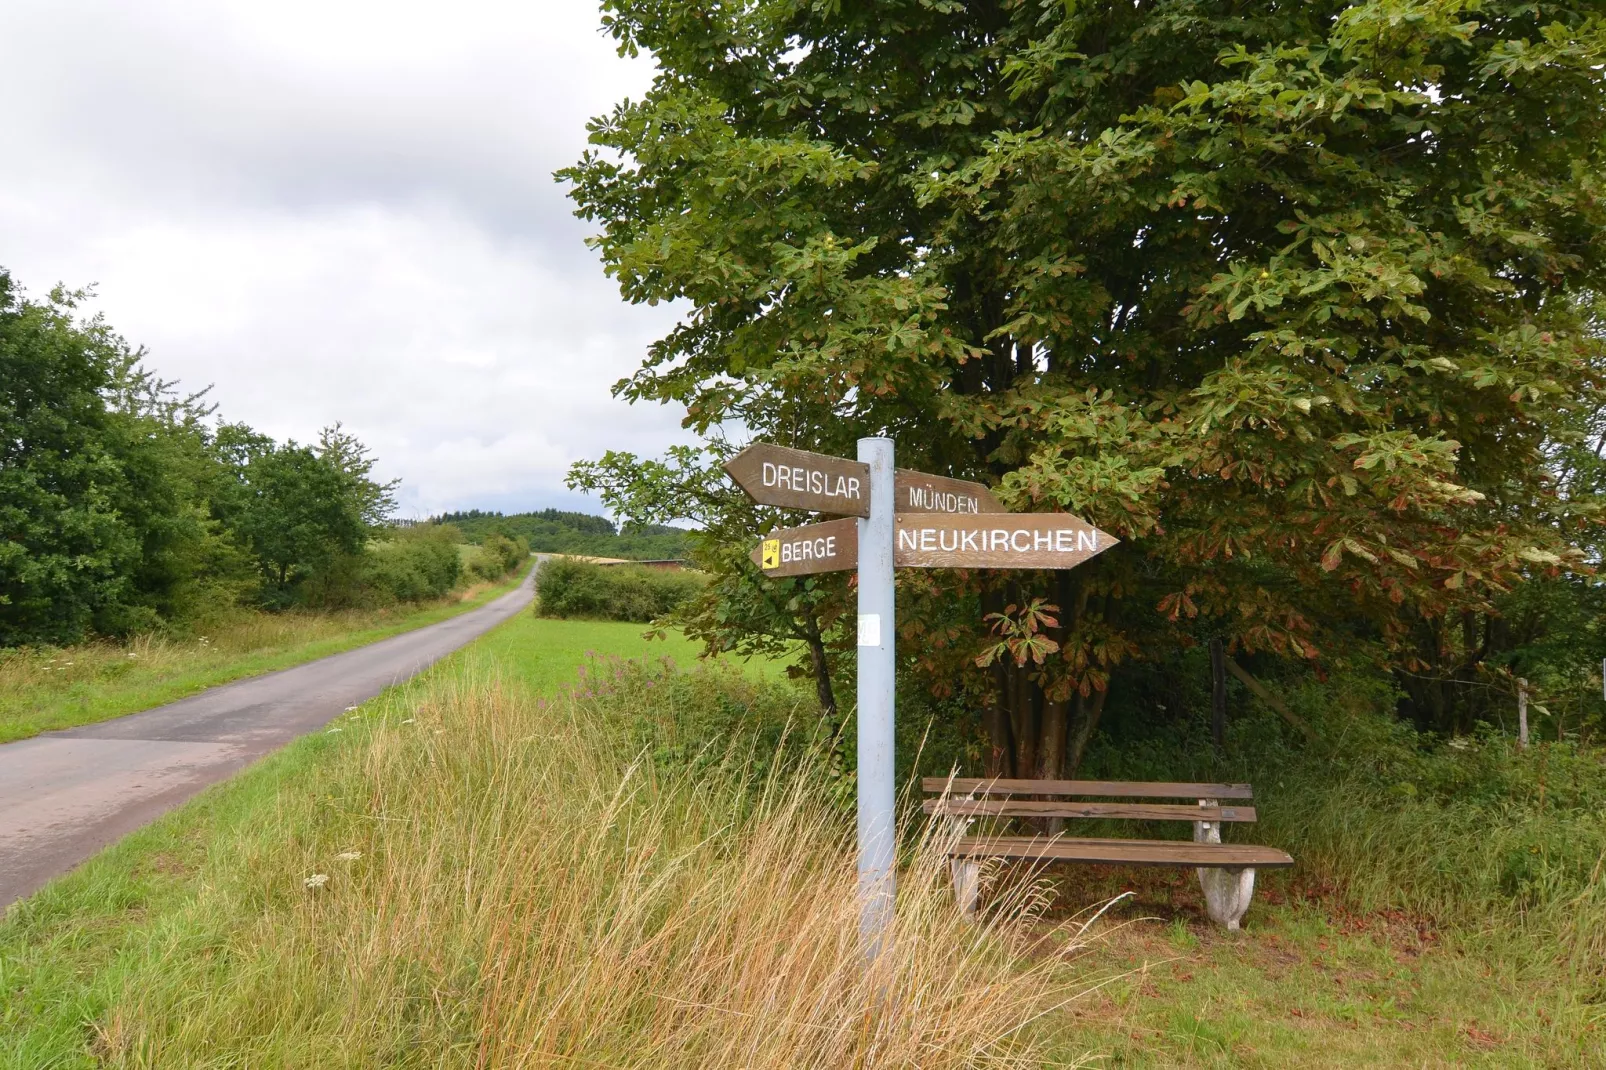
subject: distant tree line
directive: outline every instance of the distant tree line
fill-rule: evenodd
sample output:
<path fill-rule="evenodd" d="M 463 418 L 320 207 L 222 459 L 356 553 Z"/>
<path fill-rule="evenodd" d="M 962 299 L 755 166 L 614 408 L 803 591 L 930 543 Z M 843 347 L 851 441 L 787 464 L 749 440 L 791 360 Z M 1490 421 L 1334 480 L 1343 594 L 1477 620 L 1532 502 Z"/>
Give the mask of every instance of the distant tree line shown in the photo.
<path fill-rule="evenodd" d="M 469 542 L 479 543 L 489 534 L 524 540 L 534 552 L 575 554 L 643 560 L 681 559 L 687 555 L 687 530 L 660 524 L 631 525 L 621 531 L 606 517 L 553 509 L 507 515 L 475 509 L 448 513 L 432 518 L 431 523 L 449 524 L 460 530 Z"/>
<path fill-rule="evenodd" d="M 459 582 L 463 566 L 452 530 L 428 525 L 401 531 L 387 527 L 396 484 L 374 478 L 375 460 L 355 437 L 335 424 L 309 444 L 276 440 L 243 424 L 218 421 L 204 391 L 188 394 L 146 368 L 143 357 L 99 317 L 84 319 L 76 312 L 83 295 L 58 288 L 41 301 L 29 298 L 0 269 L 0 646 L 73 642 L 92 635 L 119 635 L 169 626 L 237 606 L 364 605 L 439 596 Z"/>

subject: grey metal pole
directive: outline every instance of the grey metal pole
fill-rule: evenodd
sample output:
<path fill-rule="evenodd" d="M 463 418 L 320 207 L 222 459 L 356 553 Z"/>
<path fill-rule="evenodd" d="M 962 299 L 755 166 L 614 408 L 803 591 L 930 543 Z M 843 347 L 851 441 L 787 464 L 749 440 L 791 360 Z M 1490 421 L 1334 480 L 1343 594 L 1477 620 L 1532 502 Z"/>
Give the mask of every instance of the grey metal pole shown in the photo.
<path fill-rule="evenodd" d="M 868 957 L 874 959 L 885 945 L 893 914 L 895 886 L 894 690 L 895 686 L 894 551 L 895 526 L 894 445 L 890 438 L 871 437 L 858 439 L 857 458 L 869 465 L 870 516 L 859 520 L 857 679 L 858 805 L 858 884 L 861 906 L 860 929 Z"/>

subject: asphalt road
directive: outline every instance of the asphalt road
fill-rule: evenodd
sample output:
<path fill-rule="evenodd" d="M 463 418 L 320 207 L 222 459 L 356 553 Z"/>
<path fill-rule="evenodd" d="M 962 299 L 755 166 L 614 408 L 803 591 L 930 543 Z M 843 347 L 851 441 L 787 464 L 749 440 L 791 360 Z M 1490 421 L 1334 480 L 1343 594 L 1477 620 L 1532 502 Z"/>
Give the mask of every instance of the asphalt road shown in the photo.
<path fill-rule="evenodd" d="M 187 699 L 106 722 L 49 733 L 0 746 L 0 910 L 89 858 L 102 848 L 297 737 L 322 726 L 346 709 L 409 677 L 525 608 L 533 597 L 534 568 L 518 589 L 484 606 L 417 630 L 306 664 L 210 689 Z"/>

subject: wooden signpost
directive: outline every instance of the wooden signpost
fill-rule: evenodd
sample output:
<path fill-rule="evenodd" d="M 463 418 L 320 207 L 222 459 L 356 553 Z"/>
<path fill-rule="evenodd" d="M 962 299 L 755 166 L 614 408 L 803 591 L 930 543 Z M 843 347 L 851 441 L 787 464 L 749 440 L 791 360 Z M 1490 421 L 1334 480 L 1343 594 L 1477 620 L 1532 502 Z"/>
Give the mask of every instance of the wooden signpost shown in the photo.
<path fill-rule="evenodd" d="M 725 469 L 750 497 L 761 504 L 819 511 L 839 515 L 867 517 L 870 511 L 868 466 L 860 462 L 763 443 L 754 443 L 726 463 Z"/>
<path fill-rule="evenodd" d="M 858 521 L 853 517 L 773 532 L 749 555 L 766 574 L 775 578 L 854 569 L 858 563 Z"/>
<path fill-rule="evenodd" d="M 754 561 L 768 577 L 798 576 L 856 568 L 858 572 L 858 873 L 861 904 L 860 928 L 868 956 L 878 955 L 890 927 L 895 890 L 894 657 L 894 567 L 1068 569 L 1115 545 L 1118 540 L 1068 513 L 1008 514 L 986 486 L 975 482 L 893 468 L 893 441 L 885 438 L 860 438 L 857 461 L 760 443 L 749 446 L 724 466 L 751 499 L 761 504 L 835 514 L 844 518 L 770 533 L 751 554 Z"/>
<path fill-rule="evenodd" d="M 999 513 L 1005 510 L 985 485 L 975 482 L 927 474 L 900 468 L 895 473 L 896 513 Z"/>
<path fill-rule="evenodd" d="M 895 563 L 901 567 L 950 568 L 1016 568 L 1061 569 L 1074 567 L 1117 542 L 1114 538 L 1070 514 L 1036 513 L 996 513 L 975 515 L 912 513 L 896 516 Z"/>
<path fill-rule="evenodd" d="M 868 466 L 857 461 L 756 442 L 725 464 L 726 471 L 752 499 L 762 504 L 849 516 L 869 516 Z M 976 482 L 900 469 L 895 472 L 895 513 L 997 513 L 1005 511 L 987 486 Z"/>

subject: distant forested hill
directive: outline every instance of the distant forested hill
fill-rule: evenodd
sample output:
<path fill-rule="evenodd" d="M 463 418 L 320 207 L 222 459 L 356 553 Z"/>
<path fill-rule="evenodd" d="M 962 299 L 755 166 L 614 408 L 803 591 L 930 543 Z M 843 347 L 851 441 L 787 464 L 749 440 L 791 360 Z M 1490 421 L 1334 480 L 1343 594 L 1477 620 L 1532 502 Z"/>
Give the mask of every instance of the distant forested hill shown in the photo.
<path fill-rule="evenodd" d="M 528 542 L 532 551 L 568 553 L 642 560 L 682 558 L 686 552 L 686 530 L 658 525 L 635 527 L 621 533 L 613 522 L 603 517 L 574 512 L 548 509 L 539 512 L 508 514 L 475 510 L 447 513 L 431 519 L 435 522 L 455 525 L 469 542 L 479 543 L 489 534 L 498 533 L 513 538 L 522 537 Z"/>

